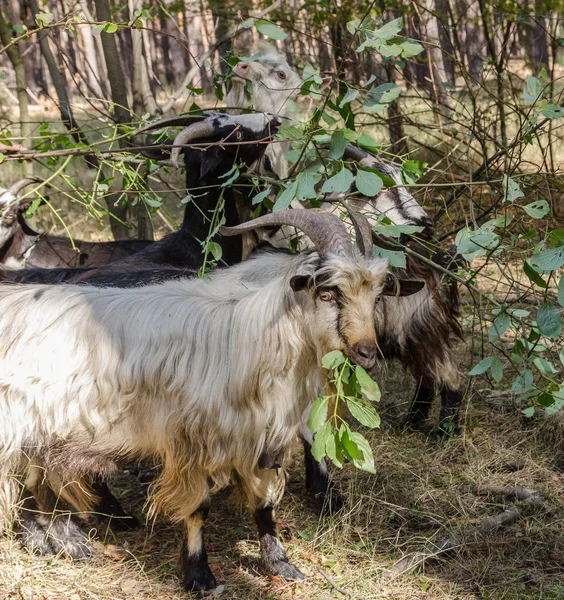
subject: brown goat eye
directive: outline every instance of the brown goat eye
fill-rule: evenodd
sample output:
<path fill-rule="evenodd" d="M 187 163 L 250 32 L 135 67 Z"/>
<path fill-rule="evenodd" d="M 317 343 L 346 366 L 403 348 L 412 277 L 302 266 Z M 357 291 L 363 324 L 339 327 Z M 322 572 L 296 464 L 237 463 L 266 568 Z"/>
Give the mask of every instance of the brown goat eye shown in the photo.
<path fill-rule="evenodd" d="M 333 294 L 331 292 L 327 291 L 322 291 L 324 292 L 320 292 L 319 297 L 323 302 L 328 302 L 333 300 L 334 298 Z"/>
<path fill-rule="evenodd" d="M 286 79 L 286 75 L 283 71 L 279 71 L 277 74 L 280 79 L 284 80 Z"/>

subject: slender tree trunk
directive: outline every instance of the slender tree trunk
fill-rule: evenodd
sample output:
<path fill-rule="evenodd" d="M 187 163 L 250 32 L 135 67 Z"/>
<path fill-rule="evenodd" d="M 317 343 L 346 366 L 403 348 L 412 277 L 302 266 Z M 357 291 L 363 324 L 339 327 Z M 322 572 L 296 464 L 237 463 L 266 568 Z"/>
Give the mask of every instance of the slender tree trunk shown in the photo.
<path fill-rule="evenodd" d="M 14 68 L 19 108 L 20 128 L 20 133 L 24 146 L 31 136 L 32 129 L 29 114 L 24 63 L 17 44 L 7 50 L 8 57 Z M 7 13 L 5 13 L 6 7 L 2 7 L 2 13 L 0 13 L 0 39 L 3 45 L 9 44 L 12 37 L 12 33 L 7 26 Z M 25 161 L 23 168 L 26 175 L 31 175 L 33 171 L 33 163 Z"/>
<path fill-rule="evenodd" d="M 133 110 L 138 116 L 148 112 L 152 115 L 158 114 L 159 110 L 151 90 L 148 77 L 148 69 L 145 57 L 143 39 L 142 34 L 140 30 L 132 29 L 131 32 L 133 63 L 133 80 L 132 84 L 133 98 Z M 142 10 L 142 0 L 128 0 L 130 22 L 134 19 L 134 12 Z"/>

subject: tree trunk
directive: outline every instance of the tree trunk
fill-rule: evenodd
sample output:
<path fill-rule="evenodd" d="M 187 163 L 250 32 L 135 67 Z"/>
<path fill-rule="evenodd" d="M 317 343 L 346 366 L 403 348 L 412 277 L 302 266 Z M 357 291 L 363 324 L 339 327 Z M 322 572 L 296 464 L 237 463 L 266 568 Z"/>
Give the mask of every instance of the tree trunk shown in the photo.
<path fill-rule="evenodd" d="M 31 136 L 32 129 L 29 116 L 27 91 L 24 64 L 20 51 L 17 45 L 13 45 L 7 51 L 8 57 L 14 68 L 19 108 L 20 128 L 20 135 L 22 139 L 22 143 L 26 145 Z M 8 14 L 0 13 L 0 39 L 5 47 L 10 41 L 12 37 L 12 32 L 8 29 L 6 16 Z M 33 172 L 33 163 L 25 161 L 23 167 L 25 174 L 30 176 Z"/>

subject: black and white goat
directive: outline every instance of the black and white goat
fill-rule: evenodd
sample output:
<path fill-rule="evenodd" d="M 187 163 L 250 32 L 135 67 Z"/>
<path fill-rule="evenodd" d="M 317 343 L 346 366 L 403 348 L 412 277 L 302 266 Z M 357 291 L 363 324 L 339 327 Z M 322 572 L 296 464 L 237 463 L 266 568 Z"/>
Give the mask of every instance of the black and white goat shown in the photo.
<path fill-rule="evenodd" d="M 159 160 L 170 158 L 177 167 L 179 156 L 183 152 L 186 172 L 186 190 L 191 196 L 186 204 L 182 224 L 178 230 L 167 235 L 157 242 L 148 243 L 140 250 L 98 268 L 5 270 L 0 273 L 0 280 L 27 283 L 75 283 L 97 280 L 120 285 L 120 278 L 132 284 L 135 278 L 133 271 L 171 268 L 199 270 L 204 260 L 204 242 L 216 233 L 221 224 L 236 225 L 243 220 L 239 214 L 241 202 L 236 198 L 233 186 L 221 186 L 226 176 L 236 164 L 244 168 L 260 159 L 280 122 L 275 116 L 266 114 L 238 115 L 207 113 L 202 116 L 182 116 L 160 121 L 145 128 L 144 131 L 169 125 L 190 124 L 179 133 L 171 144 L 158 144 L 151 150 L 143 150 L 146 156 Z M 242 244 L 241 239 L 217 237 L 222 249 L 222 263 L 230 265 L 240 261 L 242 257 Z"/>
<path fill-rule="evenodd" d="M 339 348 L 360 366 L 372 368 L 378 352 L 373 309 L 380 296 L 403 289 L 388 283 L 387 260 L 361 257 L 353 248 L 345 228 L 335 215 L 313 211 L 289 211 L 259 218 L 254 222 L 223 231 L 233 235 L 263 224 L 286 223 L 300 228 L 311 238 L 317 250 L 298 254 L 266 253 L 238 265 L 213 272 L 208 279 L 186 279 L 132 289 L 103 289 L 87 286 L 0 286 L 0 334 L 3 340 L 0 365 L 0 490 L 7 494 L 4 518 L 14 508 L 18 494 L 15 476 L 22 475 L 28 503 L 41 500 L 31 495 L 44 470 L 58 474 L 64 481 L 94 470 L 107 470 L 125 458 L 159 457 L 163 470 L 152 488 L 150 513 L 164 512 L 183 524 L 182 564 L 184 588 L 188 590 L 207 590 L 216 586 L 203 543 L 202 529 L 209 504 L 210 482 L 215 490 L 233 482 L 241 487 L 258 525 L 263 562 L 268 573 L 292 580 L 304 577 L 290 562 L 275 531 L 274 509 L 283 494 L 285 477 L 276 470 L 259 468 L 263 454 L 274 454 L 286 466 L 305 410 L 323 384 L 319 360 L 328 351 Z"/>
<path fill-rule="evenodd" d="M 88 267 L 106 264 L 146 248 L 151 242 L 138 240 L 125 240 L 98 243 L 75 240 L 73 245 L 68 238 L 40 233 L 33 230 L 23 217 L 33 200 L 29 199 L 18 200 L 18 194 L 26 187 L 40 181 L 32 178 L 26 178 L 17 182 L 7 189 L 0 189 L 0 210 L 2 214 L 0 221 L 0 263 L 12 268 L 33 267 L 47 268 L 54 267 Z"/>

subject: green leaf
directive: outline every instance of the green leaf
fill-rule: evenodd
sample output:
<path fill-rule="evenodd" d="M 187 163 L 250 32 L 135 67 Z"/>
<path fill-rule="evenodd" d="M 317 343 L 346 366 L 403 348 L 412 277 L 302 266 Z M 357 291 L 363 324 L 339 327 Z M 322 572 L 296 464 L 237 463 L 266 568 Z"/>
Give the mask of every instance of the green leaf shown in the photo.
<path fill-rule="evenodd" d="M 369 107 L 377 105 L 384 105 L 388 104 L 397 98 L 401 94 L 402 88 L 398 84 L 392 83 L 385 83 L 369 90 L 369 96 L 365 102 L 365 106 Z"/>
<path fill-rule="evenodd" d="M 554 104 L 548 104 L 543 107 L 540 111 L 542 115 L 548 118 L 552 119 L 556 119 L 564 116 L 564 107 Z"/>
<path fill-rule="evenodd" d="M 514 180 L 508 176 L 504 175 L 504 186 L 505 194 L 504 201 L 514 202 L 517 198 L 525 196 L 520 188 L 519 184 Z"/>
<path fill-rule="evenodd" d="M 403 19 L 404 18 L 400 17 L 385 24 L 384 26 L 373 32 L 374 37 L 378 39 L 385 40 L 390 40 L 396 36 L 401 30 L 403 26 Z"/>
<path fill-rule="evenodd" d="M 404 58 L 410 58 L 419 54 L 424 51 L 424 47 L 420 44 L 411 40 L 407 40 L 400 43 L 401 51 L 401 56 Z"/>
<path fill-rule="evenodd" d="M 327 441 L 332 434 L 332 429 L 331 424 L 328 420 L 317 432 L 315 435 L 311 450 L 312 455 L 318 463 L 325 456 L 326 452 L 326 447 Z"/>
<path fill-rule="evenodd" d="M 218 261 L 221 259 L 222 255 L 222 247 L 217 243 L 212 241 L 208 243 L 208 249 L 211 253 L 215 260 Z"/>
<path fill-rule="evenodd" d="M 378 428 L 380 425 L 380 418 L 373 406 L 363 401 L 350 397 L 346 399 L 347 406 L 353 417 L 363 425 L 370 428 Z"/>
<path fill-rule="evenodd" d="M 324 396 L 316 399 L 313 403 L 311 407 L 307 424 L 312 433 L 318 432 L 327 420 L 327 416 L 329 403 L 329 396 Z"/>
<path fill-rule="evenodd" d="M 143 195 L 142 199 L 145 204 L 151 207 L 156 208 L 160 208 L 163 204 L 163 203 L 160 199 L 151 197 L 147 195 Z"/>
<path fill-rule="evenodd" d="M 495 356 L 494 355 L 490 369 L 491 370 L 491 374 L 493 378 L 496 382 L 500 382 L 503 377 L 503 365 L 499 357 Z"/>
<path fill-rule="evenodd" d="M 547 288 L 547 284 L 537 271 L 526 261 L 523 264 L 524 272 L 530 280 L 538 286 L 544 289 Z"/>
<path fill-rule="evenodd" d="M 560 267 L 564 266 L 564 245 L 563 247 L 554 248 L 534 254 L 529 260 L 529 263 L 536 269 L 543 272 L 550 272 L 560 268 Z"/>
<path fill-rule="evenodd" d="M 299 174 L 296 180 L 298 185 L 297 190 L 297 198 L 300 200 L 313 199 L 317 199 L 318 195 L 315 186 L 321 179 L 321 173 L 314 173 L 306 169 Z"/>
<path fill-rule="evenodd" d="M 548 375 L 556 374 L 558 372 L 554 367 L 551 362 L 548 361 L 541 357 L 536 356 L 533 361 L 534 366 L 543 374 Z"/>
<path fill-rule="evenodd" d="M 276 202 L 271 212 L 276 212 L 284 210 L 288 208 L 290 204 L 296 197 L 297 192 L 298 184 L 297 180 L 294 180 L 281 190 L 277 197 Z"/>
<path fill-rule="evenodd" d="M 533 103 L 537 101 L 542 95 L 543 90 L 544 86 L 538 79 L 528 74 L 525 81 L 526 85 L 523 93 L 524 99 L 528 101 Z"/>
<path fill-rule="evenodd" d="M 382 248 L 376 245 L 373 246 L 375 257 L 380 257 L 388 259 L 390 266 L 400 268 L 406 268 L 406 259 L 404 251 L 395 251 Z"/>
<path fill-rule="evenodd" d="M 376 143 L 374 139 L 368 135 L 363 133 L 359 137 L 357 141 L 358 146 L 370 152 L 378 153 L 380 150 L 380 146 Z"/>
<path fill-rule="evenodd" d="M 533 382 L 533 372 L 529 369 L 525 369 L 521 374 L 516 377 L 511 387 L 511 391 L 515 393 L 522 393 L 526 392 L 532 388 Z"/>
<path fill-rule="evenodd" d="M 420 161 L 411 160 L 407 160 L 402 163 L 401 167 L 402 175 L 405 181 L 410 184 L 414 184 L 424 173 L 428 163 Z"/>
<path fill-rule="evenodd" d="M 469 373 L 471 375 L 480 375 L 486 372 L 491 366 L 494 358 L 493 356 L 489 356 L 484 358 L 471 369 Z"/>
<path fill-rule="evenodd" d="M 53 13 L 42 12 L 35 14 L 35 20 L 39 27 L 41 27 L 52 22 L 54 20 L 54 16 Z"/>
<path fill-rule="evenodd" d="M 270 188 L 267 188 L 253 197 L 252 200 L 252 205 L 254 206 L 260 203 L 267 198 L 270 192 L 271 192 Z"/>
<path fill-rule="evenodd" d="M 339 104 L 339 108 L 342 108 L 347 104 L 351 102 L 356 99 L 359 93 L 358 89 L 352 88 L 348 88 L 347 91 Z"/>
<path fill-rule="evenodd" d="M 329 459 L 339 468 L 343 468 L 343 452 L 339 434 L 336 430 L 332 435 L 327 438 L 326 445 L 326 454 Z"/>
<path fill-rule="evenodd" d="M 363 169 L 358 169 L 355 182 L 357 190 L 367 197 L 375 197 L 381 190 L 383 186 L 383 181 L 377 174 L 372 171 Z"/>
<path fill-rule="evenodd" d="M 330 157 L 336 160 L 340 159 L 343 155 L 347 142 L 345 135 L 341 128 L 333 133 L 331 137 L 330 148 Z"/>
<path fill-rule="evenodd" d="M 101 23 L 92 26 L 92 35 L 95 36 L 99 36 L 100 34 L 104 29 L 106 25 L 106 23 Z"/>
<path fill-rule="evenodd" d="M 558 287 L 558 301 L 560 305 L 564 307 L 564 275 L 562 275 L 559 282 Z"/>
<path fill-rule="evenodd" d="M 346 358 L 344 354 L 340 350 L 336 350 L 328 353 L 323 356 L 322 361 L 322 366 L 326 369 L 330 370 L 336 368 L 345 362 Z"/>
<path fill-rule="evenodd" d="M 4 163 L 5 156 L 4 154 L 0 152 L 0 165 L 3 161 Z"/>
<path fill-rule="evenodd" d="M 107 33 L 114 33 L 118 30 L 118 26 L 114 23 L 108 22 L 104 28 L 103 31 Z"/>
<path fill-rule="evenodd" d="M 549 241 L 553 247 L 557 247 L 564 246 L 564 229 L 554 229 L 549 234 Z"/>
<path fill-rule="evenodd" d="M 530 407 L 526 408 L 521 411 L 523 415 L 530 418 L 530 417 L 534 416 L 535 410 L 535 408 L 533 407 Z"/>
<path fill-rule="evenodd" d="M 354 178 L 353 173 L 348 169 L 344 167 L 335 175 L 324 182 L 321 191 L 323 193 L 343 193 L 349 190 L 353 182 Z"/>
<path fill-rule="evenodd" d="M 508 328 L 510 323 L 510 319 L 508 313 L 502 313 L 495 319 L 490 328 L 488 332 L 488 335 L 490 342 L 494 343 L 498 341 L 500 337 Z"/>
<path fill-rule="evenodd" d="M 276 40 L 281 40 L 286 39 L 287 35 L 284 31 L 274 24 L 268 21 L 263 20 L 259 20 L 255 22 L 255 26 L 258 32 L 263 35 L 269 38 Z"/>
<path fill-rule="evenodd" d="M 558 309 L 550 302 L 545 302 L 540 307 L 537 314 L 537 324 L 541 333 L 546 336 L 552 339 L 557 339 L 560 334 L 562 326 L 561 319 L 561 315 Z"/>
<path fill-rule="evenodd" d="M 522 207 L 528 215 L 536 219 L 541 218 L 548 214 L 550 212 L 550 208 L 546 200 L 540 200 L 531 203 Z"/>
<path fill-rule="evenodd" d="M 378 385 L 368 374 L 361 366 L 357 365 L 355 368 L 355 375 L 358 382 L 360 386 L 362 394 L 367 398 L 372 401 L 380 401 L 381 393 Z"/>
<path fill-rule="evenodd" d="M 356 467 L 360 469 L 375 474 L 374 457 L 369 442 L 360 433 L 347 430 L 346 435 L 343 435 L 343 444 L 351 460 Z M 346 436 L 347 444 L 345 445 L 344 439 Z"/>

